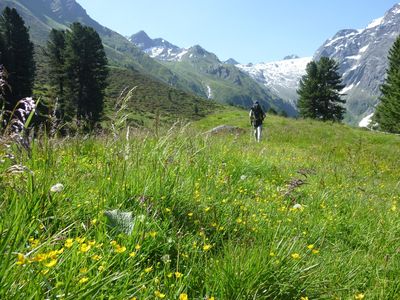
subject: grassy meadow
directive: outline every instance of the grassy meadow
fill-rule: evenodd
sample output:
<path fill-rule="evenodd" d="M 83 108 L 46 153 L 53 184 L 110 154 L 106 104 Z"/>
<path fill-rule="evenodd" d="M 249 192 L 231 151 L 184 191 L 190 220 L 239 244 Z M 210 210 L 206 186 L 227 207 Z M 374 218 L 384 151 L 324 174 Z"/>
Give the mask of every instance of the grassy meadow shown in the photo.
<path fill-rule="evenodd" d="M 344 125 L 268 116 L 265 123 L 263 141 L 256 144 L 251 135 L 246 111 L 228 109 L 187 125 L 179 124 L 156 133 L 151 130 L 125 130 L 116 135 L 82 136 L 59 139 L 42 137 L 35 140 L 29 152 L 4 137 L 0 147 L 0 299 L 236 299 L 400 299 L 400 137 L 351 128 Z M 244 129 L 237 134 L 223 133 L 216 135 L 203 134 L 208 130 L 222 124 L 234 125 Z"/>

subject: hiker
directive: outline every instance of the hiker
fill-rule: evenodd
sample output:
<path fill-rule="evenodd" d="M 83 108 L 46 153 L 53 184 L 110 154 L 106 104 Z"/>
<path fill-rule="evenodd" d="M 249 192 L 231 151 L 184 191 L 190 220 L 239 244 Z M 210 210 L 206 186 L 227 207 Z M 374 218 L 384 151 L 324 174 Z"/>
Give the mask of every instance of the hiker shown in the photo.
<path fill-rule="evenodd" d="M 250 119 L 250 123 L 254 128 L 254 135 L 257 142 L 260 142 L 261 138 L 262 126 L 263 121 L 265 117 L 265 114 L 258 101 L 255 101 L 254 105 L 251 108 L 249 114 Z"/>

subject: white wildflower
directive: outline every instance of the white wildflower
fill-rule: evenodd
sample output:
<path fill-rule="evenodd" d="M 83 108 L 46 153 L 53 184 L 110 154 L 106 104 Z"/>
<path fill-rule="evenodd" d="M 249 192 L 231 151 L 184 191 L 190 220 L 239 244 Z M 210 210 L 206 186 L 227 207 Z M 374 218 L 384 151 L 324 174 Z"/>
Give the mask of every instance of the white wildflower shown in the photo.
<path fill-rule="evenodd" d="M 241 175 L 240 180 L 246 180 L 247 178 L 247 176 L 245 175 Z"/>
<path fill-rule="evenodd" d="M 293 207 L 293 209 L 297 210 L 301 210 L 305 208 L 301 205 L 302 204 L 296 203 Z"/>
<path fill-rule="evenodd" d="M 50 191 L 54 193 L 61 192 L 64 190 L 64 185 L 60 183 L 58 183 L 54 185 L 50 188 Z"/>

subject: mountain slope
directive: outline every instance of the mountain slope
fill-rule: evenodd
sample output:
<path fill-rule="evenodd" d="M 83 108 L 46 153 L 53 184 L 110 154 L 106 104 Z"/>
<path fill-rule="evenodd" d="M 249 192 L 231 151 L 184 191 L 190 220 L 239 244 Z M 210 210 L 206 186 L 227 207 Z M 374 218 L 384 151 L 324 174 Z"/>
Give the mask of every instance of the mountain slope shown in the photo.
<path fill-rule="evenodd" d="M 336 59 L 339 63 L 340 67 L 340 71 L 343 75 L 343 80 L 346 87 L 344 91 L 347 95 L 347 107 L 348 113 L 347 120 L 353 123 L 358 123 L 362 118 L 371 114 L 376 106 L 380 92 L 379 88 L 384 81 L 388 64 L 387 58 L 389 50 L 400 33 L 400 3 L 394 6 L 382 17 L 371 22 L 365 29 L 359 30 L 348 29 L 339 31 L 335 36 L 325 42 L 317 51 L 314 56 L 315 59 L 325 56 Z"/>
<path fill-rule="evenodd" d="M 266 63 L 250 64 L 245 65 L 241 64 L 235 65 L 239 68 L 250 75 L 254 79 L 267 87 L 278 95 L 287 102 L 291 104 L 295 107 L 296 105 L 298 96 L 296 91 L 298 87 L 299 80 L 305 73 L 306 64 L 311 61 L 311 57 L 300 58 L 292 56 L 288 56 L 284 60 L 280 61 Z"/>
<path fill-rule="evenodd" d="M 124 88 L 137 87 L 132 97 L 129 107 L 131 111 L 142 112 L 145 117 L 138 117 L 134 123 L 141 124 L 143 119 L 150 118 L 156 111 L 167 118 L 188 118 L 195 119 L 211 111 L 216 107 L 214 103 L 194 95 L 187 81 L 147 55 L 137 48 L 125 38 L 117 33 L 101 25 L 89 17 L 84 9 L 75 0 L 0 0 L 0 11 L 7 6 L 16 8 L 25 21 L 26 25 L 30 27 L 31 38 L 36 45 L 37 76 L 35 92 L 46 98 L 50 104 L 56 96 L 50 94 L 47 84 L 46 60 L 41 47 L 45 46 L 51 28 L 62 29 L 67 29 L 70 23 L 77 21 L 95 28 L 101 37 L 110 63 L 110 86 L 107 90 L 107 102 L 112 103 Z M 146 105 L 142 101 L 147 101 Z"/>
<path fill-rule="evenodd" d="M 329 39 L 317 50 L 312 59 L 318 60 L 323 56 L 334 58 L 339 64 L 339 71 L 343 76 L 343 82 L 346 86 L 342 93 L 345 94 L 347 111 L 345 121 L 353 125 L 359 124 L 364 126 L 366 121 L 370 119 L 378 100 L 380 93 L 379 89 L 385 78 L 388 61 L 387 57 L 389 50 L 400 32 L 400 3 L 395 5 L 381 18 L 374 20 L 364 29 L 359 30 L 351 29 L 340 30 L 336 35 Z M 305 67 L 311 58 L 293 59 L 291 55 L 288 60 L 267 63 L 243 65 L 236 65 L 260 83 L 266 85 L 281 98 L 292 103 L 298 102 L 296 90 L 301 76 L 305 74 Z"/>
<path fill-rule="evenodd" d="M 187 72 L 176 66 L 165 64 L 167 59 L 154 60 L 148 55 L 123 36 L 103 26 L 89 17 L 84 9 L 74 0 L 3 0 L 0 5 L 2 10 L 6 5 L 17 8 L 31 30 L 34 42 L 40 45 L 44 45 L 51 28 L 64 29 L 72 22 L 77 21 L 96 29 L 103 41 L 107 55 L 112 65 L 129 67 L 177 88 L 203 97 L 207 97 L 222 103 L 248 106 L 256 99 L 264 103 L 266 107 L 272 106 L 279 110 L 286 110 L 289 115 L 294 111 L 293 107 L 283 105 L 279 98 L 273 95 L 266 89 L 261 87 L 244 73 L 236 75 L 246 84 L 241 86 L 231 80 L 208 73 L 204 74 L 198 73 L 199 69 L 195 67 Z M 141 36 L 144 41 L 143 46 L 153 47 L 153 53 L 146 51 L 151 55 L 157 53 L 159 57 L 175 55 L 183 55 L 187 52 L 161 39 L 150 40 L 142 31 Z M 222 64 L 215 55 L 207 53 L 208 57 L 214 56 L 211 61 L 207 62 L 211 68 L 216 68 L 215 63 Z M 204 80 L 204 76 L 209 78 L 213 77 L 213 81 L 219 84 L 215 84 Z M 155 49 L 163 46 L 164 52 Z M 211 84 L 216 91 L 209 91 Z M 202 59 L 199 63 L 203 64 L 206 60 Z M 131 36 L 131 41 L 136 42 Z M 202 51 L 200 48 L 195 51 Z M 215 96 L 210 97 L 211 93 Z"/>
<path fill-rule="evenodd" d="M 215 54 L 209 52 L 198 45 L 193 46 L 188 49 L 180 48 L 165 40 L 160 38 L 156 39 L 151 39 L 144 31 L 140 31 L 129 38 L 133 43 L 143 51 L 159 61 L 174 72 L 181 75 L 186 81 L 191 82 L 191 88 L 197 94 L 219 102 L 248 107 L 257 99 L 267 108 L 272 107 L 279 111 L 284 111 L 289 115 L 295 115 L 296 111 L 292 105 L 283 101 L 275 95 L 266 87 L 259 84 L 248 75 L 237 68 L 232 63 L 234 59 L 226 63 L 221 62 Z"/>
<path fill-rule="evenodd" d="M 49 33 L 52 28 L 61 29 L 65 29 L 73 22 L 78 21 L 86 25 L 93 27 L 99 34 L 102 39 L 110 64 L 132 68 L 168 84 L 192 93 L 187 82 L 176 74 L 144 53 L 121 35 L 103 26 L 89 17 L 84 9 L 74 0 L 2 0 L 0 3 L 0 10 L 7 6 L 16 8 L 30 28 L 31 39 L 34 43 L 42 46 L 46 43 Z"/>

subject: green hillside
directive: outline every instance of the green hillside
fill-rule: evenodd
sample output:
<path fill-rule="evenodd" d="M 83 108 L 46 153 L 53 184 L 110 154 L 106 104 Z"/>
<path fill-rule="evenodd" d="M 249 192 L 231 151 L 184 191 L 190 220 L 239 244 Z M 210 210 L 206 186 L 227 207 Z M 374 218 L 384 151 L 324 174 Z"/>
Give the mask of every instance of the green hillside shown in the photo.
<path fill-rule="evenodd" d="M 246 111 L 230 109 L 209 116 L 189 126 L 175 127 L 155 135 L 148 131 L 121 132 L 119 136 L 71 137 L 62 140 L 39 138 L 33 143 L 29 156 L 4 136 L 0 145 L 0 284 L 0 299 L 7 299 L 205 299 L 400 299 L 399 214 L 399 136 L 359 130 L 343 125 L 268 116 L 264 128 L 264 141 L 256 144 L 251 136 Z M 220 124 L 239 126 L 238 134 L 223 133 L 215 136 L 203 133 Z"/>
<path fill-rule="evenodd" d="M 163 65 L 152 59 L 131 43 L 123 36 L 101 25 L 89 17 L 83 8 L 74 1 L 72 7 L 65 7 L 64 1 L 60 1 L 46 0 L 42 1 L 20 0 L 5 0 L 0 2 L 0 9 L 1 11 L 7 6 L 16 8 L 23 18 L 30 29 L 31 38 L 34 43 L 40 46 L 45 46 L 48 38 L 48 35 L 52 28 L 61 29 L 65 29 L 73 22 L 80 22 L 94 28 L 99 34 L 102 39 L 110 64 L 115 66 L 133 68 L 143 74 L 188 92 L 192 92 L 188 86 L 187 82 L 174 73 Z M 50 2 L 54 7 L 50 10 Z"/>
<path fill-rule="evenodd" d="M 134 70 L 116 67 L 110 67 L 109 85 L 106 91 L 106 96 L 108 100 L 108 109 L 112 110 L 116 103 L 116 99 L 120 97 L 121 91 L 134 89 L 127 104 L 127 110 L 131 113 L 129 118 L 132 124 L 149 126 L 154 118 L 158 115 L 163 122 L 172 123 L 179 119 L 194 120 L 201 118 L 212 112 L 220 106 L 213 102 L 164 84 L 156 80 L 142 74 Z"/>
<path fill-rule="evenodd" d="M 267 109 L 271 107 L 278 111 L 286 110 L 291 116 L 295 113 L 292 107 L 283 103 L 282 100 L 270 93 L 267 89 L 263 88 L 246 74 L 242 72 L 232 65 L 223 64 L 216 60 L 209 60 L 203 59 L 184 59 L 178 62 L 162 62 L 170 69 L 179 74 L 188 81 L 192 81 L 195 88 L 203 97 L 209 97 L 223 103 L 245 107 L 251 107 L 252 103 L 257 100 Z M 188 57 L 190 54 L 186 54 Z"/>
<path fill-rule="evenodd" d="M 295 115 L 294 108 L 280 99 L 265 88 L 261 86 L 247 75 L 230 65 L 223 65 L 224 71 L 231 73 L 230 77 L 225 77 L 218 74 L 221 63 L 215 63 L 219 60 L 215 55 L 208 53 L 209 57 L 198 61 L 190 60 L 190 66 L 186 63 L 180 64 L 161 63 L 148 56 L 121 35 L 103 26 L 88 16 L 86 12 L 79 4 L 72 0 L 68 1 L 43 0 L 39 1 L 25 0 L 2 0 L 0 4 L 1 11 L 7 6 L 16 8 L 30 28 L 31 39 L 36 45 L 45 46 L 51 28 L 65 29 L 73 22 L 77 21 L 94 28 L 99 34 L 103 42 L 107 56 L 111 65 L 135 70 L 147 76 L 184 91 L 202 97 L 207 97 L 207 85 L 213 89 L 214 93 L 213 100 L 222 103 L 249 107 L 255 99 L 263 102 L 266 108 L 273 107 L 278 111 L 285 111 L 289 115 Z M 200 47 L 196 46 L 192 48 L 198 51 Z"/>

